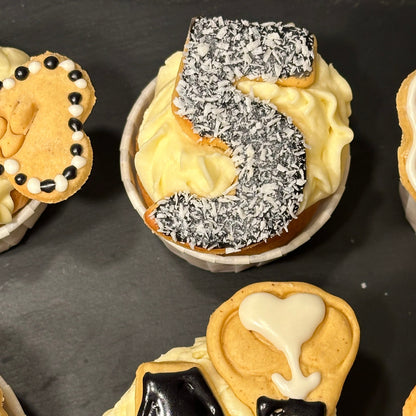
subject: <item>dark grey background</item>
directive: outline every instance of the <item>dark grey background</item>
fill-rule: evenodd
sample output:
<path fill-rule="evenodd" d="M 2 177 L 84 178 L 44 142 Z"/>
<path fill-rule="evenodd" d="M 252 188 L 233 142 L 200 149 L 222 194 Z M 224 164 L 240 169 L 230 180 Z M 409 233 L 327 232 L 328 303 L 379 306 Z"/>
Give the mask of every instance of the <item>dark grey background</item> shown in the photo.
<path fill-rule="evenodd" d="M 347 300 L 355 310 L 362 329 L 362 342 L 356 362 L 347 380 L 338 408 L 338 415 L 399 415 L 404 401 L 416 381 L 416 236 L 405 220 L 398 194 L 396 151 L 401 135 L 395 108 L 395 94 L 403 78 L 416 67 L 416 1 L 325 1 L 276 0 L 202 1 L 181 0 L 149 1 L 0 1 L 0 44 L 21 48 L 33 56 L 49 49 L 69 56 L 87 69 L 95 85 L 98 101 L 85 127 L 95 149 L 95 162 L 92 175 L 82 191 L 64 203 L 48 207 L 35 227 L 18 247 L 0 255 L 0 373 L 14 388 L 29 416 L 98 416 L 114 404 L 131 383 L 138 364 L 156 357 L 172 347 L 192 344 L 194 337 L 203 335 L 210 313 L 237 290 L 247 284 L 264 280 L 298 280 L 312 283 Z M 190 18 L 196 15 L 222 15 L 226 17 L 265 21 L 272 20 L 293 21 L 316 34 L 320 53 L 348 79 L 354 92 L 352 127 L 355 132 L 351 171 L 343 199 L 329 222 L 311 241 L 290 255 L 269 265 L 237 274 L 213 274 L 197 269 L 171 254 L 144 226 L 128 200 L 119 177 L 118 147 L 126 117 L 139 92 L 155 75 L 166 57 L 183 46 Z"/>

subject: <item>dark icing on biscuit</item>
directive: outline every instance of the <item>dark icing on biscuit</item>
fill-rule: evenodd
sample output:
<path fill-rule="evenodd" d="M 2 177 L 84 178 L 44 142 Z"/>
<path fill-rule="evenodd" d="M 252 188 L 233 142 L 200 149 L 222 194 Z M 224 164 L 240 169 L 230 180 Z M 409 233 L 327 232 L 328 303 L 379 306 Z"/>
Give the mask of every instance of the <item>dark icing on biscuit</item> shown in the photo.
<path fill-rule="evenodd" d="M 326 416 L 326 405 L 322 402 L 310 402 L 296 399 L 282 400 L 275 400 L 264 396 L 260 396 L 257 401 L 257 407 L 256 416 Z"/>
<path fill-rule="evenodd" d="M 190 416 L 207 416 L 212 415 L 219 416 L 223 416 L 223 412 L 219 404 L 199 370 L 195 367 L 185 371 L 170 373 L 146 373 L 143 378 L 143 389 L 142 400 L 138 411 L 137 416 L 169 416 L 173 415 Z"/>
<path fill-rule="evenodd" d="M 0 168 L 0 176 L 5 172 L 14 176 L 15 184 L 22 185 L 27 183 L 27 188 L 30 193 L 34 195 L 41 192 L 50 193 L 55 190 L 59 192 L 65 192 L 68 186 L 67 181 L 77 177 L 77 169 L 80 169 L 86 165 L 86 160 L 81 156 L 83 149 L 81 145 L 77 143 L 70 146 L 68 153 L 72 155 L 72 164 L 64 169 L 63 172 L 56 172 L 56 177 L 43 179 L 35 178 L 30 178 L 24 173 L 20 171 L 20 163 L 11 156 L 6 158 Z M 75 141 L 81 140 L 84 136 L 83 131 L 83 123 L 74 116 L 79 116 L 83 111 L 83 107 L 78 104 L 82 101 L 82 94 L 78 92 L 73 92 L 68 95 L 68 99 L 72 105 L 68 106 L 68 127 L 73 131 L 72 138 Z M 50 70 L 55 70 L 60 67 L 67 71 L 71 81 L 75 83 L 78 88 L 82 89 L 87 87 L 87 82 L 83 79 L 81 71 L 73 69 L 76 65 L 69 59 L 60 62 L 56 56 L 50 55 L 43 60 L 44 67 Z M 33 59 L 24 66 L 17 67 L 14 73 L 14 77 L 18 81 L 24 82 L 30 76 L 35 76 L 41 69 L 41 63 Z M 0 86 L 8 90 L 13 88 L 16 84 L 15 80 L 11 77 L 4 80 Z"/>
<path fill-rule="evenodd" d="M 178 96 L 174 101 L 178 115 L 191 121 L 195 133 L 202 137 L 221 139 L 231 151 L 233 161 L 239 173 L 235 187 L 235 193 L 209 199 L 181 192 L 159 202 L 150 215 L 156 222 L 158 232 L 170 236 L 173 240 L 206 249 L 225 248 L 228 253 L 283 233 L 296 214 L 303 197 L 303 188 L 306 182 L 306 156 L 303 136 L 290 119 L 269 104 L 245 95 L 234 87 L 234 83 L 244 77 L 275 82 L 280 79 L 291 77 L 307 77 L 313 72 L 314 38 L 306 30 L 280 23 L 250 23 L 244 20 L 231 21 L 218 18 L 198 18 L 192 23 L 184 56 L 183 67 L 177 87 Z"/>

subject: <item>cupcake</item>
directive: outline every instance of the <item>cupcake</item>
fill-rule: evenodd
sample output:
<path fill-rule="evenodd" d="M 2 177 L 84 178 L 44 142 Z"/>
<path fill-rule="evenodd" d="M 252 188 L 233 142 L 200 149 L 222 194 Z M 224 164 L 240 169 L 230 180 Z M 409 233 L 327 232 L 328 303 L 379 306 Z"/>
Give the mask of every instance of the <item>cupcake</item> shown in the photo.
<path fill-rule="evenodd" d="M 406 217 L 413 229 L 416 231 L 416 142 L 415 138 L 416 134 L 416 71 L 414 71 L 403 81 L 397 94 L 396 100 L 399 122 L 402 132 L 402 136 L 401 143 L 398 149 L 398 163 L 400 179 L 399 191 Z"/>
<path fill-rule="evenodd" d="M 203 415 L 258 416 L 276 414 L 278 409 L 285 414 L 304 414 L 320 416 L 334 416 L 344 381 L 355 359 L 359 343 L 359 328 L 354 312 L 345 301 L 309 284 L 298 282 L 262 282 L 245 287 L 218 308 L 212 315 L 209 321 L 206 337 L 196 339 L 193 347 L 175 348 L 154 361 L 142 364 L 138 367 L 134 383 L 115 406 L 103 415 L 108 416 L 143 416 L 149 414 L 149 408 L 164 414 L 194 414 Z"/>
<path fill-rule="evenodd" d="M 197 18 L 192 22 L 184 52 L 178 52 L 169 57 L 159 72 L 157 79 L 146 88 L 130 114 L 123 137 L 121 162 L 123 178 L 130 198 L 148 226 L 174 251 L 199 266 L 217 271 L 216 265 L 244 267 L 269 261 L 294 249 L 307 240 L 329 217 L 342 195 L 349 166 L 349 144 L 354 136 L 349 125 L 351 93 L 348 83 L 317 52 L 317 39 L 305 29 L 279 23 L 252 23 L 242 20 L 227 20 L 220 18 Z"/>
<path fill-rule="evenodd" d="M 23 237 L 27 229 L 32 227 L 45 208 L 47 203 L 55 203 L 64 200 L 76 192 L 88 178 L 92 164 L 92 151 L 90 141 L 83 131 L 83 125 L 95 102 L 94 90 L 87 73 L 71 60 L 61 55 L 49 52 L 30 58 L 24 52 L 11 48 L 1 48 L 0 53 L 0 151 L 0 252 L 4 251 L 18 243 Z"/>
<path fill-rule="evenodd" d="M 22 409 L 18 400 L 10 386 L 8 385 L 2 377 L 0 377 L 0 416 L 25 416 L 23 409 Z"/>
<path fill-rule="evenodd" d="M 402 413 L 403 416 L 416 416 L 416 386 L 415 386 L 407 399 L 403 408 L 403 412 Z"/>

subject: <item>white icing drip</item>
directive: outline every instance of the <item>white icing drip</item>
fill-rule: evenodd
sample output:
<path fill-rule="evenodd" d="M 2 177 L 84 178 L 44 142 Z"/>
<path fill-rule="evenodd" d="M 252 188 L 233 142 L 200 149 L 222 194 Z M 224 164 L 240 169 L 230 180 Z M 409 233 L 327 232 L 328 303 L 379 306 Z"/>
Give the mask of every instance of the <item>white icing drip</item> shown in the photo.
<path fill-rule="evenodd" d="M 83 132 L 84 131 L 77 131 L 72 134 L 72 138 L 74 141 L 78 141 L 82 139 L 84 135 Z"/>
<path fill-rule="evenodd" d="M 77 155 L 76 156 L 75 155 L 70 163 L 78 169 L 79 169 L 85 166 L 87 162 L 87 161 L 84 157 Z"/>
<path fill-rule="evenodd" d="M 59 66 L 63 68 L 64 69 L 69 72 L 75 69 L 75 65 L 73 61 L 68 59 L 60 63 Z"/>
<path fill-rule="evenodd" d="M 406 162 L 406 172 L 409 180 L 413 188 L 416 190 L 416 77 L 413 77 L 408 90 L 407 100 L 406 107 L 407 114 L 412 131 L 413 136 L 412 139 L 412 145 L 409 152 Z"/>
<path fill-rule="evenodd" d="M 60 192 L 64 192 L 67 190 L 68 186 L 68 180 L 62 175 L 60 174 L 56 176 L 54 180 L 55 182 L 55 187 L 56 191 Z"/>
<path fill-rule="evenodd" d="M 290 398 L 303 399 L 318 386 L 321 380 L 321 375 L 318 371 L 305 377 L 300 368 L 301 345 L 312 337 L 314 332 L 325 316 L 325 305 L 321 297 L 313 294 L 301 293 L 294 294 L 285 299 L 281 299 L 269 293 L 262 292 L 248 295 L 241 303 L 239 309 L 239 317 L 244 327 L 249 330 L 257 332 L 269 341 L 278 349 L 284 353 L 291 370 L 292 377 L 289 381 L 277 373 L 272 375 L 272 380 L 276 385 L 281 393 Z"/>
<path fill-rule="evenodd" d="M 76 117 L 82 114 L 83 112 L 83 107 L 84 106 L 75 104 L 70 106 L 69 105 L 68 109 L 72 116 Z"/>
<path fill-rule="evenodd" d="M 20 165 L 16 160 L 12 159 L 6 159 L 4 163 L 4 167 L 6 172 L 9 174 L 13 175 L 17 173 L 19 171 Z"/>
<path fill-rule="evenodd" d="M 28 66 L 30 73 L 34 74 L 38 73 L 41 69 L 42 67 L 41 63 L 37 61 L 32 61 Z"/>
<path fill-rule="evenodd" d="M 10 89 L 14 87 L 15 83 L 15 81 L 11 78 L 7 78 L 3 80 L 3 87 L 6 89 Z"/>
<path fill-rule="evenodd" d="M 41 192 L 40 185 L 40 180 L 36 178 L 30 178 L 27 183 L 27 188 L 30 193 L 34 194 L 38 194 Z"/>
<path fill-rule="evenodd" d="M 77 80 L 76 79 L 75 84 L 78 88 L 83 89 L 87 87 L 87 83 L 85 79 L 81 78 Z"/>

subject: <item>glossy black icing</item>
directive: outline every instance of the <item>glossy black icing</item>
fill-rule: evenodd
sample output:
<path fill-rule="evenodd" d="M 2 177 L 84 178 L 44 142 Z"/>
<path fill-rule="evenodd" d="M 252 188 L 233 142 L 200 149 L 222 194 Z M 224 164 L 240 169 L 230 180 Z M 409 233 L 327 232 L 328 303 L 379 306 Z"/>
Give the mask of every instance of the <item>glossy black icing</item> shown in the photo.
<path fill-rule="evenodd" d="M 68 73 L 68 77 L 69 77 L 71 81 L 75 81 L 82 78 L 82 74 L 81 71 L 77 70 L 73 70 Z"/>
<path fill-rule="evenodd" d="M 54 191 L 56 186 L 55 181 L 51 179 L 46 179 L 40 183 L 40 187 L 41 191 L 43 191 L 47 193 L 50 193 Z"/>
<path fill-rule="evenodd" d="M 64 170 L 62 174 L 67 180 L 70 180 L 76 178 L 77 174 L 77 169 L 75 166 L 71 165 L 64 169 Z"/>
<path fill-rule="evenodd" d="M 20 173 L 15 176 L 15 181 L 18 185 L 22 185 L 26 182 L 27 178 L 26 174 Z"/>
<path fill-rule="evenodd" d="M 309 402 L 302 400 L 295 399 L 283 400 L 279 400 L 271 399 L 262 395 L 257 401 L 257 416 L 326 416 L 326 407 L 325 403 L 317 401 L 318 402 Z"/>
<path fill-rule="evenodd" d="M 50 56 L 44 59 L 44 66 L 49 69 L 54 69 L 58 66 L 59 62 L 59 60 L 54 56 Z"/>
<path fill-rule="evenodd" d="M 21 81 L 27 78 L 29 74 L 29 70 L 28 68 L 23 66 L 20 66 L 15 69 L 15 77 L 16 79 Z"/>
<path fill-rule="evenodd" d="M 79 120 L 75 118 L 70 118 L 68 122 L 68 125 L 74 132 L 82 130 L 83 126 L 82 122 Z"/>
<path fill-rule="evenodd" d="M 212 415 L 219 416 L 223 416 L 223 412 L 219 404 L 199 370 L 195 367 L 188 370 L 172 373 L 160 373 L 154 374 L 147 372 L 143 378 L 143 392 L 142 401 L 137 416 L 171 416 L 175 415 L 186 416 L 207 416 Z"/>
<path fill-rule="evenodd" d="M 68 95 L 68 99 L 71 103 L 75 105 L 80 103 L 82 99 L 82 95 L 80 93 L 76 92 L 73 92 Z"/>
<path fill-rule="evenodd" d="M 83 148 L 80 144 L 73 144 L 70 148 L 70 150 L 71 154 L 75 156 L 78 155 L 80 156 L 82 154 Z"/>

